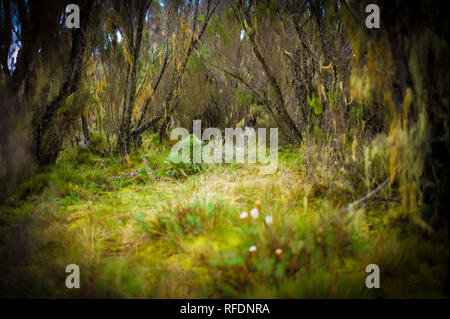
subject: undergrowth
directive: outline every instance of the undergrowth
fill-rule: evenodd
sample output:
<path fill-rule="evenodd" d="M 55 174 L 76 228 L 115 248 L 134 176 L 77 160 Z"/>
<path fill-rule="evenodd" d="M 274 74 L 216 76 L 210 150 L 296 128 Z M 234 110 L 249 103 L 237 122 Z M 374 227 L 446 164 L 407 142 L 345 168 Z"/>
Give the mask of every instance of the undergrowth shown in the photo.
<path fill-rule="evenodd" d="M 399 193 L 395 182 L 361 206 L 344 213 L 342 208 L 367 193 L 388 177 L 387 159 L 376 145 L 364 145 L 353 141 L 331 142 L 307 141 L 301 146 L 286 148 L 280 152 L 277 173 L 260 176 L 257 164 L 223 164 L 195 167 L 171 162 L 170 146 L 160 142 L 153 136 L 148 136 L 128 160 L 104 152 L 66 148 L 55 165 L 45 168 L 23 184 L 0 208 L 1 268 L 1 297 L 58 297 L 245 298 L 309 298 L 444 297 L 448 296 L 448 228 L 433 233 L 417 222 L 398 200 Z M 79 264 L 81 274 L 81 288 L 70 290 L 65 287 L 65 267 L 69 264 Z M 367 264 L 377 264 L 381 271 L 381 289 L 367 289 L 365 285 Z"/>

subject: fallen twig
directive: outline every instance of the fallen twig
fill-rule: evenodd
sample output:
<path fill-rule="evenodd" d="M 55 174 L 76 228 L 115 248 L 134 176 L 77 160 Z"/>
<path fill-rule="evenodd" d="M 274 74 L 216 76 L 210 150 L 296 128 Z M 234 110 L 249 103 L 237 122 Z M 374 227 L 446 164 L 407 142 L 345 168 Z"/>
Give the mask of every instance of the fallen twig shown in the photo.
<path fill-rule="evenodd" d="M 127 172 L 122 174 L 118 176 L 114 176 L 113 178 L 118 178 L 131 177 L 135 176 L 139 174 L 139 168 L 138 170 L 131 172 Z"/>
<path fill-rule="evenodd" d="M 379 185 L 373 190 L 361 198 L 351 203 L 340 211 L 340 213 L 346 213 L 350 211 L 352 209 L 358 206 L 364 202 L 368 200 L 375 194 L 385 187 L 391 182 L 391 178 L 389 176 L 389 178 Z M 397 174 L 395 174 L 394 179 L 396 175 Z"/>
<path fill-rule="evenodd" d="M 374 197 L 369 200 L 375 201 L 390 202 L 401 203 L 401 200 L 390 198 L 386 198 Z"/>
<path fill-rule="evenodd" d="M 124 173 L 118 176 L 114 176 L 113 178 L 118 178 L 133 177 L 139 174 L 139 171 L 143 168 L 140 168 L 135 171 L 129 172 Z M 148 172 L 148 175 L 152 175 L 154 173 L 152 172 Z"/>

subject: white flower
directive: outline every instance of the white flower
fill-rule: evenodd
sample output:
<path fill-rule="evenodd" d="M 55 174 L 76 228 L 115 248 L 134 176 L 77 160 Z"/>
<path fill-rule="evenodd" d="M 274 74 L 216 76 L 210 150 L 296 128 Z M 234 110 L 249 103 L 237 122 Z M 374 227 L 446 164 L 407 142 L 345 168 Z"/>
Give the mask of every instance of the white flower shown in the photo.
<path fill-rule="evenodd" d="M 275 253 L 277 260 L 281 261 L 282 257 L 283 250 L 281 248 L 277 248 L 275 251 Z"/>
<path fill-rule="evenodd" d="M 257 249 L 258 248 L 254 245 L 250 247 L 249 250 L 250 253 L 256 253 Z"/>
<path fill-rule="evenodd" d="M 273 222 L 273 217 L 269 215 L 265 217 L 265 222 L 267 225 L 271 225 Z"/>
<path fill-rule="evenodd" d="M 239 219 L 245 220 L 249 218 L 248 213 L 246 212 L 242 212 L 239 217 L 241 218 Z"/>
<path fill-rule="evenodd" d="M 259 216 L 259 212 L 257 208 L 253 208 L 250 212 L 250 214 L 253 219 L 257 219 Z"/>

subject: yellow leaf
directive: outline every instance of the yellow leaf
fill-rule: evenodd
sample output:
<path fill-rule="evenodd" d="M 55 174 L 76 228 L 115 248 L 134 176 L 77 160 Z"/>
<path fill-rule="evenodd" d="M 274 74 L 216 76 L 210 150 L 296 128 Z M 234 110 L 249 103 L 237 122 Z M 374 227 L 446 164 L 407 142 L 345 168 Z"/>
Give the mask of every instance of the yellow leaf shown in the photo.
<path fill-rule="evenodd" d="M 122 47 L 125 54 L 127 60 L 130 66 L 132 63 L 131 57 L 128 51 L 124 40 L 122 43 Z"/>
<path fill-rule="evenodd" d="M 352 157 L 353 161 L 356 161 L 356 157 L 357 143 L 357 138 L 355 134 L 354 139 L 352 145 Z"/>
<path fill-rule="evenodd" d="M 413 99 L 413 94 L 411 88 L 408 87 L 406 90 L 406 93 L 404 97 L 403 104 L 403 111 L 404 115 L 403 126 L 403 130 L 405 130 L 407 129 L 408 121 L 408 117 L 410 109 Z"/>
<path fill-rule="evenodd" d="M 324 66 L 320 65 L 321 68 L 325 70 L 331 70 L 332 68 L 333 64 L 331 61 L 330 64 L 328 66 Z"/>

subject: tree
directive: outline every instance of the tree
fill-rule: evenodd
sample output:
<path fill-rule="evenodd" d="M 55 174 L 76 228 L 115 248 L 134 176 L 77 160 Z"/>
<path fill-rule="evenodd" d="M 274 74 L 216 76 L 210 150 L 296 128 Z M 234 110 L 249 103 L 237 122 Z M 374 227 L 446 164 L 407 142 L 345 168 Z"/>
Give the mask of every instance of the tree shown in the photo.
<path fill-rule="evenodd" d="M 169 89 L 161 105 L 152 119 L 144 123 L 143 123 L 132 132 L 133 139 L 136 139 L 143 133 L 158 123 L 162 119 L 166 118 L 172 107 L 174 99 L 177 95 L 181 84 L 182 79 L 187 67 L 193 52 L 203 35 L 214 12 L 217 7 L 218 3 L 211 0 L 207 0 L 205 6 L 206 6 L 205 11 L 200 28 L 198 28 L 199 21 L 199 1 L 197 0 L 194 5 L 194 13 L 192 21 L 192 28 L 190 32 L 186 28 L 185 31 L 188 35 L 188 42 L 183 46 L 184 50 L 184 54 L 181 61 L 177 63 L 171 78 Z"/>
<path fill-rule="evenodd" d="M 124 97 L 122 119 L 117 143 L 118 148 L 129 155 L 131 139 L 131 123 L 133 110 L 135 106 L 137 82 L 138 65 L 142 42 L 145 19 L 152 1 L 145 0 L 130 3 L 121 1 L 114 1 L 114 5 L 120 21 L 123 26 L 127 50 L 127 57 L 128 61 L 127 72 L 127 83 Z"/>
<path fill-rule="evenodd" d="M 83 68 L 83 60 L 87 45 L 87 37 L 91 13 L 93 6 L 92 1 L 80 1 L 80 20 L 83 21 L 80 28 L 74 28 L 72 32 L 71 51 L 64 70 L 64 75 L 63 82 L 58 93 L 44 108 L 42 112 L 36 112 L 34 120 L 34 153 L 37 161 L 41 166 L 55 162 L 63 141 L 63 136 L 56 134 L 52 131 L 52 125 L 56 114 L 68 97 L 77 90 Z"/>

